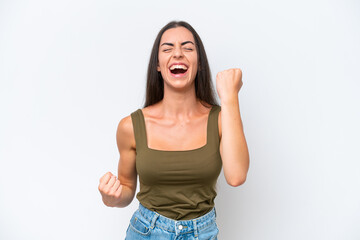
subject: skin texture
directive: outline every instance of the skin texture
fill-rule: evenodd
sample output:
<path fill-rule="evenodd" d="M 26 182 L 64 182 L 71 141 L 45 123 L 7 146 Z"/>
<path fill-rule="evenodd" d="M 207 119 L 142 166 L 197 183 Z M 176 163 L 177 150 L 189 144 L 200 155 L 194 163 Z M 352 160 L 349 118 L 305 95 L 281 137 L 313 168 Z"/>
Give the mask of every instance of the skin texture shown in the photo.
<path fill-rule="evenodd" d="M 196 47 L 191 43 L 195 43 L 192 33 L 183 26 L 166 30 L 160 41 L 158 70 L 164 79 L 164 97 L 160 102 L 142 109 L 144 115 L 148 141 L 148 147 L 153 149 L 174 151 L 179 150 L 187 150 L 199 148 L 206 144 L 206 130 L 208 114 L 211 106 L 201 102 L 196 98 L 194 81 L 197 73 L 198 63 Z M 242 73 L 240 69 L 235 68 L 219 72 L 216 78 L 216 84 L 217 92 L 220 98 L 222 109 L 219 113 L 218 121 L 220 141 L 220 153 L 222 158 L 224 174 L 228 184 L 235 187 L 245 182 L 249 164 L 249 155 L 242 124 L 239 107 L 238 94 L 242 85 Z M 105 205 L 111 207 L 125 207 L 131 203 L 135 195 L 137 180 L 137 174 L 135 164 L 135 154 L 136 146 L 131 117 L 130 115 L 120 120 L 117 130 L 117 143 L 120 155 L 118 167 L 118 178 L 110 172 L 102 176 L 98 187 Z M 188 70 L 185 76 L 178 78 L 171 75 L 169 71 L 170 64 L 180 62 L 188 65 Z"/>

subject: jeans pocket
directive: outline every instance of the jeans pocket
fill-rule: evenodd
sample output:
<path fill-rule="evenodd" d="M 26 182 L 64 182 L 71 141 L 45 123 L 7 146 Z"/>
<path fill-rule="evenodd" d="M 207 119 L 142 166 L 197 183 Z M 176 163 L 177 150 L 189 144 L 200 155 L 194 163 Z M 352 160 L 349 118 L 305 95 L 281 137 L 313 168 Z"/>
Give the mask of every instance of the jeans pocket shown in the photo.
<path fill-rule="evenodd" d="M 138 209 L 133 215 L 130 221 L 130 223 L 129 225 L 132 230 L 142 235 L 149 235 L 151 230 L 149 221 L 148 221 L 138 213 Z"/>
<path fill-rule="evenodd" d="M 219 232 L 219 230 L 217 226 L 216 221 L 212 221 L 212 223 L 211 223 L 201 230 L 199 231 L 199 235 L 198 239 L 201 240 L 216 240 Z"/>

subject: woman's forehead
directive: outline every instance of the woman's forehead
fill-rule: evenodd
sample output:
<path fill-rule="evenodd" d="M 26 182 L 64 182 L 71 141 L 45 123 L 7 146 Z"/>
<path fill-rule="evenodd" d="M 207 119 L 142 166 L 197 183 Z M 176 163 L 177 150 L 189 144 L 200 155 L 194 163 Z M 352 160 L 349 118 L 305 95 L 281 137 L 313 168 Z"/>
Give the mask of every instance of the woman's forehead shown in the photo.
<path fill-rule="evenodd" d="M 177 28 L 172 28 L 165 31 L 162 36 L 161 39 L 160 43 L 169 42 L 181 42 L 190 41 L 194 42 L 194 38 L 192 34 L 187 28 L 183 27 L 175 27 Z"/>

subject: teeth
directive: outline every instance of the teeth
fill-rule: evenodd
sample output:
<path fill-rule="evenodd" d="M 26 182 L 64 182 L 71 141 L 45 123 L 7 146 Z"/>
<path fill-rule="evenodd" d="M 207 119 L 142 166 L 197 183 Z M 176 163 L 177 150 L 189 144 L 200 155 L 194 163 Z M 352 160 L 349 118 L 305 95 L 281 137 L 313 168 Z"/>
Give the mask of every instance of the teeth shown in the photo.
<path fill-rule="evenodd" d="M 172 65 L 170 68 L 170 70 L 178 69 L 182 69 L 187 70 L 187 67 L 184 65 Z"/>

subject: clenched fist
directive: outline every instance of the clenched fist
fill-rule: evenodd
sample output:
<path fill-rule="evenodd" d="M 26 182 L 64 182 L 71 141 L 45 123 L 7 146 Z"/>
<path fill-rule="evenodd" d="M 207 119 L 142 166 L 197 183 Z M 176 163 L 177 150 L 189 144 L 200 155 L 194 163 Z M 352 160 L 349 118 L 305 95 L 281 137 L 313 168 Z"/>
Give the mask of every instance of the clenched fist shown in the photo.
<path fill-rule="evenodd" d="M 226 101 L 235 97 L 237 98 L 238 94 L 243 83 L 242 82 L 242 73 L 241 69 L 237 68 L 232 68 L 234 69 L 230 69 L 219 72 L 216 77 L 216 87 L 219 97 L 221 101 Z"/>
<path fill-rule="evenodd" d="M 108 172 L 100 178 L 100 183 L 98 188 L 102 196 L 103 201 L 106 206 L 113 207 L 119 202 L 122 191 L 122 187 L 123 187 L 117 177 L 110 172 Z"/>

